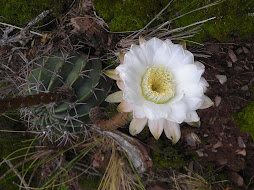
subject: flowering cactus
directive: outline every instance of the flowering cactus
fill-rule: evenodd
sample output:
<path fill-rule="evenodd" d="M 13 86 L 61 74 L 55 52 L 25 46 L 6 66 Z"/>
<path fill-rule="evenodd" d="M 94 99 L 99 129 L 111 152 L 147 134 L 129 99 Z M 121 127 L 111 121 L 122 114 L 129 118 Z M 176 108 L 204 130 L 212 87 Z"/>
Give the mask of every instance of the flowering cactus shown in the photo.
<path fill-rule="evenodd" d="M 185 49 L 180 45 L 174 44 L 169 40 L 163 41 L 154 37 L 147 42 L 141 37 L 139 46 L 133 44 L 129 50 L 124 56 L 121 52 L 119 56 L 121 63 L 114 71 L 112 70 L 104 71 L 108 76 L 116 80 L 118 87 L 122 90 L 112 94 L 107 97 L 106 101 L 111 102 L 121 102 L 118 107 L 118 112 L 133 112 L 133 118 L 130 123 L 129 132 L 133 135 L 140 133 L 147 124 L 151 132 L 155 139 L 159 139 L 162 133 L 163 129 L 166 135 L 173 143 L 177 143 L 181 137 L 180 126 L 181 122 L 194 123 L 198 123 L 200 119 L 196 112 L 197 109 L 202 109 L 210 107 L 213 103 L 210 98 L 204 95 L 209 85 L 206 80 L 202 77 L 205 68 L 200 62 L 194 61 L 194 57 L 192 53 Z"/>

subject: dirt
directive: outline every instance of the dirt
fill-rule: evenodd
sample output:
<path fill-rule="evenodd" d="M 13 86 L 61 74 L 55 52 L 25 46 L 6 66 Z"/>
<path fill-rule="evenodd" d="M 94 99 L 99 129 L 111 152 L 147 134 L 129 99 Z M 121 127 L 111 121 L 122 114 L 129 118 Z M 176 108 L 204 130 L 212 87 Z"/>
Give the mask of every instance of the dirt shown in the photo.
<path fill-rule="evenodd" d="M 235 126 L 232 120 L 232 116 L 246 107 L 254 95 L 250 92 L 253 87 L 254 71 L 253 73 L 254 53 L 253 47 L 254 37 L 240 41 L 237 40 L 233 43 L 221 43 L 211 42 L 205 43 L 204 50 L 211 53 L 211 58 L 201 58 L 197 59 L 202 62 L 206 67 L 204 75 L 210 86 L 206 94 L 208 96 L 215 102 L 215 100 L 222 100 L 219 104 L 204 110 L 198 110 L 198 113 L 201 119 L 201 126 L 197 128 L 190 127 L 184 124 L 182 127 L 182 135 L 183 137 L 181 142 L 185 147 L 186 152 L 196 151 L 201 159 L 201 163 L 208 162 L 219 168 L 218 173 L 226 173 L 231 181 L 231 185 L 236 185 L 245 188 L 250 179 L 254 176 L 254 144 L 252 139 L 248 133 L 241 132 L 240 129 Z M 196 133 L 201 141 L 201 144 L 195 143 L 190 146 L 191 142 L 186 142 L 190 133 Z M 227 81 L 222 85 L 216 77 L 216 75 L 226 75 Z M 242 183 L 241 178 L 245 181 Z"/>

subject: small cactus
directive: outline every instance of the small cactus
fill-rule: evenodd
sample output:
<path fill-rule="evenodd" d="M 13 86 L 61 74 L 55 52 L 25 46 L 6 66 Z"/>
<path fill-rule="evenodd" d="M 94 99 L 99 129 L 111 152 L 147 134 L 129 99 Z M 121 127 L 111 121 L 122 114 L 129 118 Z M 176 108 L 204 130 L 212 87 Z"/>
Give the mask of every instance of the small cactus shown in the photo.
<path fill-rule="evenodd" d="M 28 108 L 25 113 L 25 117 L 29 119 L 31 114 L 33 115 L 31 123 L 35 127 L 39 128 L 43 131 L 43 135 L 47 136 L 51 139 L 51 134 L 55 134 L 58 136 L 63 137 L 69 134 L 73 137 L 74 133 L 82 132 L 86 130 L 86 124 L 90 123 L 89 114 L 90 110 L 98 105 L 106 98 L 110 85 L 101 75 L 102 64 L 98 59 L 94 59 L 87 61 L 87 55 L 72 54 L 70 55 L 60 53 L 56 53 L 49 57 L 40 59 L 35 65 L 33 70 L 29 73 L 29 82 L 26 88 L 26 93 L 29 95 L 55 91 L 67 87 L 72 89 L 73 95 L 67 102 L 54 102 L 44 105 L 38 105 Z"/>

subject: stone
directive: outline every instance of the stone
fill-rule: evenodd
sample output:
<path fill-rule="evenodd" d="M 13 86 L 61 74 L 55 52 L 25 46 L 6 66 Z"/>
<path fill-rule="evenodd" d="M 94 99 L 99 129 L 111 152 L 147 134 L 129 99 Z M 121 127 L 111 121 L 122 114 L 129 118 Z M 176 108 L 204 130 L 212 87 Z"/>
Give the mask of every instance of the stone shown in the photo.
<path fill-rule="evenodd" d="M 217 160 L 220 165 L 224 165 L 227 164 L 227 160 L 223 158 L 220 158 Z"/>
<path fill-rule="evenodd" d="M 222 85 L 223 84 L 227 81 L 227 79 L 226 75 L 215 75 L 215 76 L 219 81 Z"/>
<path fill-rule="evenodd" d="M 185 137 L 186 141 L 189 146 L 195 147 L 197 143 L 200 143 L 200 140 L 198 136 L 194 133 L 188 133 Z"/>
<path fill-rule="evenodd" d="M 215 98 L 215 106 L 218 107 L 221 102 L 222 98 L 221 97 L 217 95 Z"/>
<path fill-rule="evenodd" d="M 245 85 L 241 87 L 241 90 L 246 91 L 249 89 L 248 85 Z"/>
<path fill-rule="evenodd" d="M 238 146 L 241 148 L 246 148 L 246 146 L 242 138 L 241 137 L 237 137 Z"/>
<path fill-rule="evenodd" d="M 238 48 L 236 51 L 236 54 L 239 54 L 243 52 L 243 49 L 242 48 Z"/>
<path fill-rule="evenodd" d="M 233 51 L 234 50 L 229 49 L 228 52 L 228 54 L 233 63 L 235 63 L 238 59 Z"/>
<path fill-rule="evenodd" d="M 244 53 L 247 54 L 249 53 L 249 50 L 245 47 L 242 48 Z"/>
<path fill-rule="evenodd" d="M 232 67 L 232 62 L 231 61 L 227 61 L 227 65 L 228 67 Z"/>
<path fill-rule="evenodd" d="M 213 145 L 213 148 L 216 149 L 223 146 L 222 142 L 220 141 L 217 142 L 217 143 Z"/>
<path fill-rule="evenodd" d="M 239 150 L 235 151 L 237 152 L 237 154 L 244 156 L 246 156 L 246 150 L 244 149 L 243 150 Z"/>
<path fill-rule="evenodd" d="M 239 187 L 245 186 L 244 185 L 244 181 L 242 177 L 243 176 L 241 176 L 236 172 L 232 172 L 230 175 L 231 181 L 236 185 Z"/>
<path fill-rule="evenodd" d="M 204 155 L 203 151 L 204 151 L 203 147 L 202 149 L 200 149 L 196 151 L 199 157 L 203 157 Z"/>

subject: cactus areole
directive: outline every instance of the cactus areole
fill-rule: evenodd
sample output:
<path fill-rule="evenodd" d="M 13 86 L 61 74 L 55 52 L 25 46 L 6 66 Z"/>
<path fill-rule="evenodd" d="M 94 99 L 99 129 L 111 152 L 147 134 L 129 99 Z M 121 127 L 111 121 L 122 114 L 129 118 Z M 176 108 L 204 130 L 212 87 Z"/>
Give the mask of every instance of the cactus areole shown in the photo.
<path fill-rule="evenodd" d="M 77 133 L 85 131 L 88 123 L 90 122 L 89 117 L 89 113 L 91 109 L 97 106 L 105 99 L 110 86 L 108 82 L 101 75 L 102 63 L 97 59 L 92 59 L 88 61 L 88 56 L 83 54 L 72 54 L 55 53 L 52 56 L 40 59 L 34 66 L 33 70 L 29 73 L 29 82 L 26 88 L 26 93 L 32 95 L 47 92 L 51 92 L 64 87 L 71 87 L 74 94 L 68 101 L 62 102 L 55 102 L 48 104 L 41 104 L 28 108 L 28 112 L 33 115 L 30 123 L 34 126 L 41 129 L 44 133 L 49 132 L 60 136 L 69 133 Z"/>

